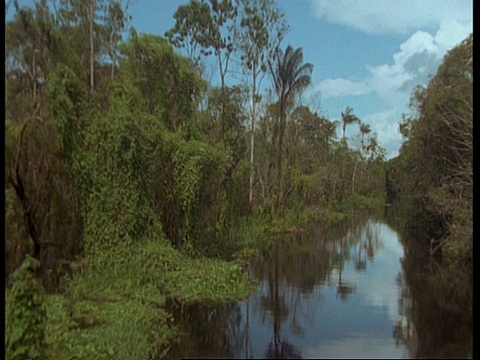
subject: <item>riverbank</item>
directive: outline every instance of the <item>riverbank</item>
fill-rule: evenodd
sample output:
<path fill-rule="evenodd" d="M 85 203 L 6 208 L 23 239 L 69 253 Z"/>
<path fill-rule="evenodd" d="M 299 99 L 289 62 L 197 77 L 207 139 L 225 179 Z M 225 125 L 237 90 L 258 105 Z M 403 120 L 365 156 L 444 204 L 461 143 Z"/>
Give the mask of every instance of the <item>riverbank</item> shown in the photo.
<path fill-rule="evenodd" d="M 50 294 L 45 297 L 46 323 L 45 334 L 46 348 L 45 355 L 50 359 L 162 359 L 177 336 L 170 314 L 165 308 L 165 301 L 168 296 L 184 302 L 204 300 L 217 301 L 241 300 L 247 296 L 251 287 L 250 282 L 240 265 L 236 263 L 204 258 L 193 259 L 173 248 L 166 241 L 150 241 L 142 244 L 121 246 L 94 256 L 89 256 L 75 264 L 74 275 L 71 279 L 64 279 L 64 294 Z"/>
<path fill-rule="evenodd" d="M 179 337 L 179 329 L 174 325 L 172 311 L 165 303 L 188 304 L 202 302 L 222 303 L 244 300 L 254 288 L 253 280 L 248 278 L 245 269 L 249 261 L 258 254 L 258 250 L 270 246 L 273 233 L 302 233 L 310 221 L 322 222 L 329 226 L 353 214 L 353 209 L 364 209 L 378 206 L 381 200 L 357 196 L 341 204 L 332 205 L 325 209 L 298 207 L 283 211 L 280 215 L 266 217 L 260 214 L 239 220 L 227 238 L 217 242 L 222 254 L 203 251 L 187 248 L 182 251 L 175 249 L 163 238 L 147 240 L 136 244 L 126 244 L 91 254 L 72 264 L 72 276 L 63 279 L 63 286 L 58 293 L 46 295 L 44 301 L 46 316 L 45 338 L 47 359 L 162 359 Z M 186 254 L 192 251 L 196 253 L 194 257 Z"/>

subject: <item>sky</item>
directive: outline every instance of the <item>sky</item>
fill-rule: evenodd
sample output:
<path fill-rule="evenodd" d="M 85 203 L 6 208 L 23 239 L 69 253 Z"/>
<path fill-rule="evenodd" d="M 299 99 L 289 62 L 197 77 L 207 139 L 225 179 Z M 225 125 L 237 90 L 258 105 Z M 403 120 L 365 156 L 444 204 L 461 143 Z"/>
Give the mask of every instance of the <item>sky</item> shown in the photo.
<path fill-rule="evenodd" d="M 289 44 L 295 48 L 302 47 L 305 61 L 313 64 L 312 84 L 302 97 L 302 101 L 320 114 L 332 120 L 339 119 L 347 106 L 353 108 L 353 113 L 370 126 L 373 133 L 377 133 L 379 144 L 387 150 L 387 158 L 397 156 L 402 140 L 397 126 L 403 114 L 411 113 L 408 104 L 412 90 L 418 85 L 427 85 L 429 80 L 435 73 L 447 51 L 457 45 L 473 31 L 473 0 L 276 0 L 279 7 L 285 14 L 290 30 L 283 43 L 283 48 Z M 133 18 L 131 24 L 140 32 L 162 35 L 174 25 L 173 14 L 180 4 L 185 4 L 189 0 L 131 0 L 129 13 Z M 358 134 L 358 126 L 348 126 L 346 135 L 351 138 Z M 31 3 L 25 0 L 18 3 Z M 267 86 L 270 80 L 266 79 Z"/>

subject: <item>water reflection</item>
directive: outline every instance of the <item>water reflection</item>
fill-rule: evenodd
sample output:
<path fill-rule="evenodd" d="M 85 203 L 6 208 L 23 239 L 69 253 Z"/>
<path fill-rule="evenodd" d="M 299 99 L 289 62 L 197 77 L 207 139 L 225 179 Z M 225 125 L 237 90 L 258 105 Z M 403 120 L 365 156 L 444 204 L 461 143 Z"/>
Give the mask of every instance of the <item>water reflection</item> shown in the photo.
<path fill-rule="evenodd" d="M 192 335 L 182 345 L 183 352 L 176 352 L 177 358 L 203 356 L 229 358 L 283 358 L 288 359 L 334 357 L 369 358 L 373 357 L 392 358 L 448 356 L 449 352 L 458 356 L 469 356 L 461 339 L 472 337 L 452 311 L 452 319 L 443 319 L 442 308 L 434 305 L 438 298 L 429 297 L 429 285 L 425 282 L 412 285 L 421 270 L 415 265 L 419 257 L 405 256 L 400 234 L 392 229 L 398 225 L 387 219 L 388 223 L 373 217 L 363 219 L 358 217 L 332 229 L 326 229 L 316 225 L 300 236 L 285 236 L 274 239 L 272 248 L 265 252 L 250 268 L 251 273 L 261 281 L 258 290 L 247 300 L 217 311 L 213 321 L 200 316 L 195 321 L 205 323 L 187 331 Z M 459 325 L 458 334 L 445 336 L 446 330 L 455 319 Z M 448 349 L 443 352 L 438 350 L 440 344 L 433 337 L 438 337 Z M 417 250 L 407 245 L 406 250 L 414 254 Z"/>
<path fill-rule="evenodd" d="M 422 238 L 422 234 L 416 234 L 405 231 L 404 227 L 397 226 L 404 215 L 398 212 L 402 207 L 394 207 L 387 210 L 385 220 L 398 228 L 407 255 L 402 258 L 402 272 L 397 279 L 401 289 L 399 296 L 399 311 L 406 315 L 403 319 L 395 324 L 394 335 L 398 342 L 404 344 L 409 350 L 410 356 L 420 358 L 472 358 L 472 322 L 471 309 L 472 303 L 471 292 L 473 285 L 471 278 L 463 278 L 461 273 L 453 275 L 446 272 L 434 260 L 429 257 L 428 250 L 428 239 Z"/>
<path fill-rule="evenodd" d="M 254 341 L 249 341 L 249 350 L 232 348 L 236 357 L 251 356 L 255 358 L 270 357 L 291 358 L 333 356 L 340 356 L 350 348 L 357 356 L 375 356 L 371 349 L 385 355 L 385 343 L 395 350 L 389 354 L 394 357 L 403 356 L 404 346 L 397 346 L 392 335 L 392 327 L 396 319 L 398 291 L 395 280 L 400 267 L 402 248 L 395 237 L 395 233 L 386 224 L 373 220 L 356 220 L 330 230 L 314 228 L 301 238 L 287 237 L 277 238 L 271 250 L 252 266 L 252 272 L 262 281 L 258 292 L 249 298 L 249 334 Z M 391 262 L 389 249 L 394 248 L 393 267 L 383 261 Z M 245 303 L 240 303 L 241 312 L 246 313 Z M 384 241 L 394 243 L 385 250 Z M 392 302 L 395 309 L 388 310 Z M 387 293 L 385 300 L 382 291 Z M 331 351 L 336 348 L 337 354 Z"/>

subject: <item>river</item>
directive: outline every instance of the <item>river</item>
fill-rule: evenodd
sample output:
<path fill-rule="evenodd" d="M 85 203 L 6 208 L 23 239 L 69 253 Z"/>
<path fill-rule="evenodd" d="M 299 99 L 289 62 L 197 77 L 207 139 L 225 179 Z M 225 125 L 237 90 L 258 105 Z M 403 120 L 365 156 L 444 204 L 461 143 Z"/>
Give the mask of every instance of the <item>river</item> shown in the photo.
<path fill-rule="evenodd" d="M 180 325 L 185 333 L 180 343 L 172 349 L 169 358 L 290 358 L 468 358 L 472 357 L 472 342 L 471 321 L 461 299 L 452 299 L 448 292 L 430 288 L 437 285 L 424 276 L 428 257 L 414 246 L 415 240 L 405 235 L 400 221 L 386 209 L 378 214 L 357 216 L 337 226 L 328 229 L 313 224 L 303 235 L 277 236 L 272 247 L 252 263 L 248 272 L 259 280 L 258 290 L 243 302 L 221 306 L 204 306 L 196 304 L 185 310 Z"/>

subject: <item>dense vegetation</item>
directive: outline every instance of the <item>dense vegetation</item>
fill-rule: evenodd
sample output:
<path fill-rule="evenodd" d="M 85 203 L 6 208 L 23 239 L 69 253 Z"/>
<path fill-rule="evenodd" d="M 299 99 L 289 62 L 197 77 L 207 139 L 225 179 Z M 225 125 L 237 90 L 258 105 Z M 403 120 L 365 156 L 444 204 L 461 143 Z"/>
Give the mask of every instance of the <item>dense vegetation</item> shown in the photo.
<path fill-rule="evenodd" d="M 263 231 L 288 231 L 314 217 L 326 222 L 338 220 L 357 208 L 383 202 L 385 154 L 368 124 L 362 123 L 348 106 L 342 114 L 342 125 L 358 124 L 358 135 L 354 140 L 336 139 L 337 122 L 327 119 L 299 101 L 299 96 L 309 84 L 313 66 L 303 60 L 302 49 L 281 45 L 288 26 L 273 0 L 249 1 L 193 1 L 177 8 L 175 26 L 163 36 L 137 33 L 129 24 L 128 3 L 102 0 L 59 0 L 53 8 L 44 0 L 36 2 L 34 8 L 20 8 L 14 1 L 15 15 L 6 22 L 5 67 L 5 196 L 6 226 L 5 239 L 8 310 L 6 344 L 9 358 L 132 359 L 162 358 L 177 334 L 168 304 L 201 300 L 228 301 L 246 297 L 251 285 L 243 266 Z M 434 117 L 436 97 L 444 98 L 445 120 L 448 124 L 450 111 L 463 111 L 463 88 L 452 101 L 438 84 L 435 92 L 421 91 L 422 112 L 416 123 L 421 124 L 426 116 Z M 414 126 L 400 158 L 415 161 L 407 152 L 421 156 L 413 143 L 434 132 Z M 451 202 L 436 205 L 464 211 L 469 196 L 467 187 L 460 194 L 452 193 Z M 209 60 L 218 67 L 220 86 L 206 81 L 205 70 Z M 426 187 L 450 193 L 453 182 L 446 186 L 425 183 Z M 229 76 L 233 67 L 244 76 L 236 84 Z M 259 86 L 264 77 L 271 79 L 271 89 Z M 433 191 L 429 199 L 447 199 Z M 463 234 L 452 232 L 450 237 L 461 239 Z M 451 248 L 463 255 L 464 246 Z M 443 211 L 458 220 L 458 213 Z M 443 168 L 432 164 L 432 172 Z M 459 105 L 450 110 L 451 102 Z"/>
<path fill-rule="evenodd" d="M 460 44 L 448 52 L 437 72 L 426 87 L 418 87 L 412 96 L 411 106 L 414 111 L 413 116 L 405 116 L 400 123 L 400 129 L 405 139 L 398 156 L 387 163 L 387 192 L 392 201 L 399 200 L 407 203 L 410 210 L 408 225 L 414 231 L 421 229 L 427 233 L 424 247 L 428 248 L 434 267 L 435 280 L 448 284 L 447 289 L 453 298 L 458 298 L 472 306 L 473 272 L 472 264 L 473 252 L 473 36 L 472 34 Z"/>

